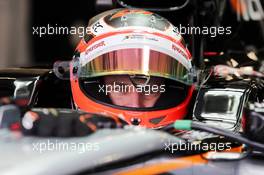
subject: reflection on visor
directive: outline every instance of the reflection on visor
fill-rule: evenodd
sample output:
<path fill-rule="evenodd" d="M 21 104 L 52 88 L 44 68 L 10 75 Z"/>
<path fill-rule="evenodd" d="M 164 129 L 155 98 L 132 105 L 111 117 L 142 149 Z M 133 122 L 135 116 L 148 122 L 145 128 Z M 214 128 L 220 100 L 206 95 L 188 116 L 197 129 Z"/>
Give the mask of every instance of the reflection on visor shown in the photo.
<path fill-rule="evenodd" d="M 167 78 L 175 80 L 182 82 L 186 84 L 190 84 L 191 82 L 189 79 L 189 71 L 180 63 L 175 59 L 165 54 L 149 49 L 149 47 L 144 47 L 144 49 L 140 48 L 121 49 L 104 54 L 95 58 L 89 62 L 81 68 L 80 77 L 85 78 L 118 74 L 116 75 L 125 74 L 134 75 L 141 74 L 149 76 L 155 76 Z"/>

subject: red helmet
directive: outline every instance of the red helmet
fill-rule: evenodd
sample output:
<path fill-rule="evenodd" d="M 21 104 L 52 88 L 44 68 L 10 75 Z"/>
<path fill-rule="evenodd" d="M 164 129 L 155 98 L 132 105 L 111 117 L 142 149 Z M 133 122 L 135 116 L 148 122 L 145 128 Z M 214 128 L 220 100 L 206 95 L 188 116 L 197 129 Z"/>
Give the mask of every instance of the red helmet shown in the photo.
<path fill-rule="evenodd" d="M 191 55 L 186 47 L 183 39 L 174 26 L 165 19 L 151 12 L 137 9 L 115 9 L 98 15 L 91 19 L 88 28 L 89 29 L 86 35 L 80 42 L 76 49 L 71 66 L 71 85 L 74 102 L 78 109 L 89 112 L 121 117 L 130 124 L 134 124 L 154 128 L 165 126 L 173 122 L 186 116 L 194 88 L 192 84 L 192 72 Z"/>

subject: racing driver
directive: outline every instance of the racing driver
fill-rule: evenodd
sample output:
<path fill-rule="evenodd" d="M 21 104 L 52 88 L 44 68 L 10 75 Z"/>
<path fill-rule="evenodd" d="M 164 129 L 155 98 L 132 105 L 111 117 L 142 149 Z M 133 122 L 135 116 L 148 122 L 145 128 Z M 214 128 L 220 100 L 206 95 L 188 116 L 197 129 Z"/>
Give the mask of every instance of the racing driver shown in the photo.
<path fill-rule="evenodd" d="M 192 95 L 194 90 L 191 57 L 190 53 L 185 45 L 183 37 L 177 32 L 177 28 L 164 18 L 151 12 L 138 9 L 115 9 L 99 14 L 91 19 L 88 26 L 89 31 L 77 46 L 71 65 L 70 79 L 72 92 L 75 105 L 80 110 L 87 112 L 104 114 L 105 115 L 118 117 L 126 121 L 128 124 L 139 125 L 151 128 L 158 128 L 173 123 L 175 120 L 184 118 L 187 114 Z"/>

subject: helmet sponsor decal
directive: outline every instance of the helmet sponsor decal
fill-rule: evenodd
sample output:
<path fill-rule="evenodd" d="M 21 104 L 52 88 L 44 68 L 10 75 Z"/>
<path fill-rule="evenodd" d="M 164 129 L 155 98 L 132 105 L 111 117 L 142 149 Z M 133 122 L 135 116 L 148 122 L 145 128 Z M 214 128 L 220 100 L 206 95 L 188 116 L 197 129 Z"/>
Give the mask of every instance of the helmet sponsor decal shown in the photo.
<path fill-rule="evenodd" d="M 132 15 L 135 14 L 150 15 L 154 13 L 151 12 L 138 9 L 125 9 L 116 13 L 110 18 L 111 20 L 117 18 L 122 18 L 120 17 L 125 16 L 129 14 L 131 15 L 132 13 Z"/>
<path fill-rule="evenodd" d="M 164 53 L 172 57 L 182 64 L 189 70 L 192 66 L 191 67 L 190 55 L 181 43 L 176 41 L 172 41 L 156 34 L 148 33 L 123 33 L 121 34 L 113 34 L 109 36 L 103 38 L 92 43 L 87 47 L 85 51 L 80 54 L 80 62 L 82 66 L 83 66 L 97 57 L 106 53 L 116 50 L 132 48 L 143 48 L 147 46 L 151 49 L 159 52 Z"/>
<path fill-rule="evenodd" d="M 105 46 L 105 42 L 103 41 L 102 41 L 98 43 L 93 45 L 86 50 L 85 52 L 87 55 L 90 51 L 91 52 L 96 49 L 100 47 L 101 47 Z"/>

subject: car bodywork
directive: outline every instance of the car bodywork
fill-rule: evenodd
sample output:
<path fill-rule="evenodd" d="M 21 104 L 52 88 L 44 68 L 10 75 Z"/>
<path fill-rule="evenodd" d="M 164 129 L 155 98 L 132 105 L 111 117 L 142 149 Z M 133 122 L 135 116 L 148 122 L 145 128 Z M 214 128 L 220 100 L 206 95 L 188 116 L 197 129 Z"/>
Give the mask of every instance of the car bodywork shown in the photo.
<path fill-rule="evenodd" d="M 167 144 L 180 145 L 186 141 L 164 132 L 141 128 L 133 127 L 128 127 L 124 129 L 105 129 L 88 136 L 76 138 L 45 138 L 24 136 L 19 133 L 14 133 L 4 129 L 1 130 L 1 155 L 6 158 L 1 160 L 1 174 L 16 174 L 16 172 L 23 174 L 91 174 L 95 173 L 108 174 L 160 174 L 164 173 L 177 174 L 243 174 L 246 172 L 253 172 L 260 175 L 263 170 L 262 160 L 249 157 L 241 160 L 225 161 L 214 161 L 208 160 L 202 157 L 204 152 L 191 153 L 187 151 L 171 151 Z M 203 121 L 209 125 L 213 124 L 237 132 L 242 129 L 241 123 L 243 112 L 243 108 L 248 101 L 255 101 L 262 89 L 254 81 L 228 81 L 221 79 L 213 78 L 196 90 L 198 95 L 193 97 L 195 104 L 193 108 L 193 119 Z M 1 71 L 1 91 L 6 93 L 2 95 L 12 95 L 18 98 L 27 98 L 28 106 L 35 108 L 46 107 L 75 109 L 72 103 L 70 88 L 68 80 L 62 80 L 56 77 L 51 69 L 6 69 Z M 99 150 L 90 150 L 81 152 L 81 148 L 69 151 L 53 150 L 48 150 L 40 151 L 40 143 L 58 144 L 58 142 L 67 143 L 97 143 Z M 196 131 L 191 133 L 183 134 L 182 138 L 190 140 L 201 140 L 213 136 Z M 223 102 L 229 106 L 222 105 L 223 109 L 215 108 L 213 104 L 209 110 L 203 107 L 207 103 L 218 102 L 222 99 L 227 100 L 235 100 L 232 102 Z M 211 94 L 212 91 L 214 95 L 210 97 L 206 96 Z M 214 115 L 205 115 L 206 112 Z M 39 148 L 34 148 L 37 144 Z"/>
<path fill-rule="evenodd" d="M 176 136 L 159 131 L 135 127 L 129 127 L 122 129 L 107 129 L 101 130 L 89 136 L 74 138 L 45 138 L 24 136 L 20 133 L 2 129 L 0 131 L 0 152 L 2 156 L 0 160 L 0 174 L 45 174 L 194 174 L 228 174 L 232 175 L 255 174 L 263 174 L 263 153 L 256 153 L 252 156 L 246 156 L 239 145 L 234 146 L 231 154 L 215 154 L 211 160 L 205 157 L 205 152 L 200 150 L 192 152 L 181 150 L 171 150 L 172 146 L 179 146 L 187 140 L 196 141 L 218 138 L 218 136 L 198 131 L 192 131 Z M 190 107 L 188 118 L 236 132 L 242 131 L 244 108 L 248 102 L 255 102 L 263 100 L 263 82 L 256 79 L 238 78 L 227 79 L 210 75 L 206 81 L 199 82 L 196 89 L 196 94 L 193 98 L 193 103 Z M 26 99 L 28 108 L 58 108 L 75 109 L 69 82 L 56 77 L 53 68 L 24 68 L 4 69 L 0 70 L 0 96 L 9 96 Z M 222 42 L 216 47 L 212 40 L 207 41 L 209 46 L 205 49 L 215 51 L 214 56 L 208 59 L 213 61 L 204 64 L 206 68 L 219 64 L 227 63 L 233 56 L 237 57 L 238 64 L 243 65 L 248 59 L 246 50 L 235 51 L 230 49 L 224 50 L 226 45 L 235 47 L 243 40 L 242 36 L 251 41 L 249 36 L 245 35 L 247 27 L 246 26 L 239 38 L 233 37 L 238 40 L 233 40 L 228 43 Z M 70 151 L 46 150 L 42 152 L 35 147 L 41 143 L 48 143 L 52 145 L 59 142 L 66 143 L 96 143 L 100 150 L 83 151 L 82 147 Z M 205 59 L 198 58 L 207 58 L 205 51 L 204 40 L 201 36 L 195 36 L 191 38 L 193 42 L 192 52 L 195 59 L 194 62 L 197 67 L 202 69 Z M 212 22 L 211 18 L 206 18 L 197 12 L 194 16 L 198 23 Z M 225 51 L 225 55 L 220 55 L 221 51 Z M 245 18 L 248 13 L 244 12 L 243 18 Z M 236 22 L 234 28 L 239 28 Z M 216 15 L 208 14 L 212 18 Z M 260 67 L 253 62 L 253 66 Z M 258 41 L 257 45 L 264 44 Z M 250 16 L 255 20 L 256 16 Z M 209 12 L 203 9 L 203 12 Z"/>

